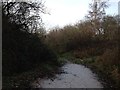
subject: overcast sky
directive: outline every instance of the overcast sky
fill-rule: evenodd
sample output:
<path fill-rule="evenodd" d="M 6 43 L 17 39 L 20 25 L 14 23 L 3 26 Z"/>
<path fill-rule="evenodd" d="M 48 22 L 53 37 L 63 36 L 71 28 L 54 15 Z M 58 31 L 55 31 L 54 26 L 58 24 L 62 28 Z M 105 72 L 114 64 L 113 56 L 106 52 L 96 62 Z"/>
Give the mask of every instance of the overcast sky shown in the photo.
<path fill-rule="evenodd" d="M 87 15 L 89 8 L 89 3 L 93 2 L 91 1 L 93 0 L 42 0 L 45 1 L 45 5 L 50 13 L 52 15 L 42 15 L 43 21 L 45 24 L 45 26 L 47 29 L 52 28 L 56 26 L 64 27 L 62 26 L 69 24 L 73 24 L 80 20 L 84 19 L 85 15 Z M 106 10 L 107 14 L 114 15 L 118 14 L 118 1 L 120 1 L 120 0 L 109 0 L 109 4 L 110 4 L 109 8 Z"/>

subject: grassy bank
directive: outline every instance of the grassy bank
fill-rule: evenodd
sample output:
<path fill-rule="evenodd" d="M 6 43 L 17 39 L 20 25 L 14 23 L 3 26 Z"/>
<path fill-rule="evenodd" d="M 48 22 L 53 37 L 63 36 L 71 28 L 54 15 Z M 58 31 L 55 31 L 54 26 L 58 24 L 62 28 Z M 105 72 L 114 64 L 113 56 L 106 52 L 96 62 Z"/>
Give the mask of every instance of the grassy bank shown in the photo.
<path fill-rule="evenodd" d="M 61 66 L 65 63 L 64 60 L 60 59 L 58 59 L 58 62 L 60 63 L 56 64 L 50 62 L 45 64 L 40 64 L 36 65 L 36 67 L 32 69 L 22 73 L 11 75 L 13 76 L 5 76 L 1 77 L 3 78 L 3 89 L 6 88 L 32 88 L 31 84 L 36 80 L 39 78 L 43 78 L 47 77 L 48 78 L 53 77 L 56 73 L 60 73 L 61 70 L 60 69 Z"/>
<path fill-rule="evenodd" d="M 117 76 L 118 75 L 118 71 L 117 73 L 116 71 L 116 76 L 114 75 L 113 77 L 112 72 L 114 69 L 111 69 L 110 71 L 109 67 L 113 68 L 112 67 L 114 66 L 111 65 L 110 67 L 110 64 L 107 65 L 109 66 L 102 66 L 103 64 L 103 62 L 98 60 L 100 59 L 98 58 L 102 58 L 102 56 L 95 56 L 87 58 L 82 58 L 84 59 L 78 58 L 76 58 L 72 52 L 67 52 L 69 53 L 65 53 L 60 56 L 72 62 L 77 64 L 81 64 L 89 68 L 93 71 L 94 74 L 95 72 L 98 77 L 99 81 L 103 84 L 104 88 L 119 88 L 119 83 L 120 79 L 118 77 L 120 76 Z M 112 55 L 111 57 L 113 57 Z M 113 73 L 115 74 L 115 72 Z M 116 78 L 118 79 L 115 79 Z"/>

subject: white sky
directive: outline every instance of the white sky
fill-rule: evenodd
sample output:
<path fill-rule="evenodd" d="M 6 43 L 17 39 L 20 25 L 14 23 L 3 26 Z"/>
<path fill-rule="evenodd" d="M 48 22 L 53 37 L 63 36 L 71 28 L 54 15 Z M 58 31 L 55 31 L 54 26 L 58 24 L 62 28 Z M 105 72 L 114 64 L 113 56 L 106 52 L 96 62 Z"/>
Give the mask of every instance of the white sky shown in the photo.
<path fill-rule="evenodd" d="M 85 15 L 87 15 L 89 8 L 89 3 L 93 2 L 91 1 L 93 0 L 42 0 L 45 1 L 45 5 L 50 13 L 52 15 L 48 15 L 46 14 L 42 15 L 43 21 L 45 24 L 46 29 L 52 28 L 56 26 L 58 26 L 62 27 L 68 24 L 72 24 L 75 23 L 80 20 L 84 19 Z M 107 12 L 107 14 L 114 15 L 114 14 L 118 14 L 118 1 L 120 1 L 120 0 L 109 0 L 110 7 L 106 10 Z"/>

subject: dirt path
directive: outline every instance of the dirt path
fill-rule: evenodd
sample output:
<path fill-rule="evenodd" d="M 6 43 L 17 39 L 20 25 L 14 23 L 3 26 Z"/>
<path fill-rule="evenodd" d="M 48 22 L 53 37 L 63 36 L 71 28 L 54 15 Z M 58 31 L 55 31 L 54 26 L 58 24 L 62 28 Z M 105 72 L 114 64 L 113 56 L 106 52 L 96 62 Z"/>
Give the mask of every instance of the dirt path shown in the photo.
<path fill-rule="evenodd" d="M 85 67 L 81 65 L 68 63 L 61 68 L 63 69 L 65 73 L 60 74 L 56 75 L 56 78 L 54 79 L 40 79 L 36 80 L 39 82 L 33 84 L 34 86 L 34 87 L 38 88 L 42 88 L 40 87 L 45 88 L 101 88 L 103 87 L 99 81 L 98 82 L 97 78 L 93 72 L 92 74 L 92 71 L 88 68 Z"/>

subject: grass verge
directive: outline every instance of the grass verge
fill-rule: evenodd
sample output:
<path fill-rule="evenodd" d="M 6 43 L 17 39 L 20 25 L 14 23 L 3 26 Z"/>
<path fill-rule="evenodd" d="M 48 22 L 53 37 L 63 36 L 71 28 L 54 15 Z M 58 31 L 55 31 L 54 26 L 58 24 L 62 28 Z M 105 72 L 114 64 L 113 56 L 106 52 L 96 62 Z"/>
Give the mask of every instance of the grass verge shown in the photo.
<path fill-rule="evenodd" d="M 77 64 L 81 64 L 87 67 L 88 68 L 90 68 L 94 74 L 95 73 L 97 75 L 98 79 L 102 84 L 104 88 L 116 88 L 116 87 L 115 83 L 112 79 L 107 73 L 100 69 L 102 68 L 98 67 L 98 64 L 97 66 L 96 61 L 99 56 L 95 56 L 87 58 L 84 58 L 82 59 L 74 57 L 75 56 L 71 53 L 66 53 L 60 56 L 72 62 L 73 63 Z M 118 85 L 117 87 L 119 87 Z"/>
<path fill-rule="evenodd" d="M 47 77 L 49 78 L 54 76 L 55 74 L 60 72 L 60 68 L 65 62 L 63 59 L 59 58 L 58 61 L 59 64 L 57 65 L 50 63 L 43 64 L 39 64 L 33 69 L 26 72 L 20 73 L 22 74 L 17 74 L 13 76 L 4 76 L 2 77 L 3 81 L 2 86 L 3 90 L 5 88 L 32 88 L 31 83 L 32 83 L 38 78 L 42 78 Z"/>

